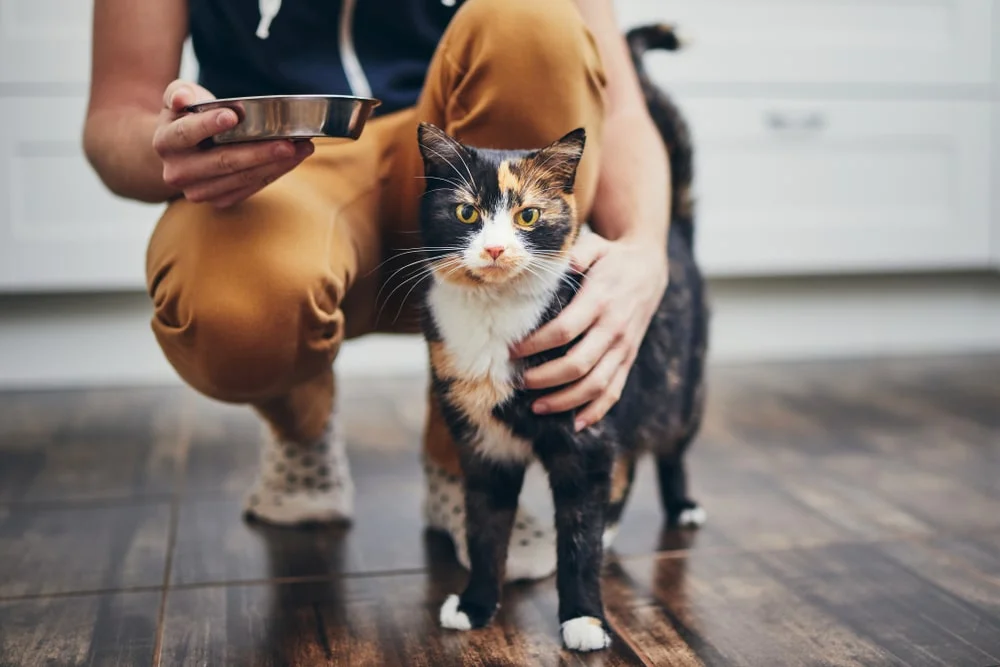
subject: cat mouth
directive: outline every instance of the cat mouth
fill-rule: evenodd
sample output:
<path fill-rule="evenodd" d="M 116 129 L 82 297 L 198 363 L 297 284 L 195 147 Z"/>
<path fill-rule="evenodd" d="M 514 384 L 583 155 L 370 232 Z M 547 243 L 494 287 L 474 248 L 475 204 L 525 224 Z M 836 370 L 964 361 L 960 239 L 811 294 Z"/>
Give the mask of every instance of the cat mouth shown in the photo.
<path fill-rule="evenodd" d="M 522 267 L 518 264 L 501 263 L 494 262 L 468 269 L 468 273 L 472 276 L 484 282 L 503 282 L 511 279 L 522 273 Z"/>

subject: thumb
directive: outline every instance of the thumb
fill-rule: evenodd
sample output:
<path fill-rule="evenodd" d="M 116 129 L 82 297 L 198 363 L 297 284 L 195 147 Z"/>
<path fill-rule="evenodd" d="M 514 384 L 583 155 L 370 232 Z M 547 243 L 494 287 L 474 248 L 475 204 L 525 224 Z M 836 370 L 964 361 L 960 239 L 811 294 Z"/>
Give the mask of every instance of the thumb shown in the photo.
<path fill-rule="evenodd" d="M 196 83 L 182 80 L 174 80 L 165 90 L 163 99 L 164 107 L 175 113 L 181 112 L 187 107 L 196 103 L 214 100 L 215 96 L 210 92 Z"/>
<path fill-rule="evenodd" d="M 606 253 L 608 242 L 607 240 L 595 233 L 590 232 L 582 234 L 570 252 L 571 268 L 578 273 L 586 273 L 591 267 L 595 263 Z"/>

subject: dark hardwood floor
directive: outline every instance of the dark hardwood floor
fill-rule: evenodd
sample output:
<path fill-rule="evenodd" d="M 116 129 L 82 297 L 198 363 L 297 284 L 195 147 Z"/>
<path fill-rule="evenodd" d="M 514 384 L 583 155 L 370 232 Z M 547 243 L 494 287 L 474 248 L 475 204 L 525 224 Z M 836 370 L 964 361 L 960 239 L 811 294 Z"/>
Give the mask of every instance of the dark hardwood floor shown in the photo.
<path fill-rule="evenodd" d="M 1000 664 L 1000 356 L 722 367 L 711 372 L 709 417 L 691 458 L 693 491 L 709 512 L 709 524 L 697 535 L 663 531 L 650 462 L 643 466 L 615 548 L 607 557 L 603 585 L 615 642 L 607 652 L 578 657 L 559 648 L 554 581 L 509 586 L 497 621 L 489 629 L 465 634 L 440 631 L 436 619 L 439 605 L 465 578 L 447 541 L 422 529 L 419 433 L 424 408 L 421 378 L 345 382 L 342 387 L 353 470 L 359 490 L 354 525 L 294 530 L 247 524 L 240 516 L 239 497 L 252 476 L 261 429 L 249 411 L 212 403 L 182 388 L 0 393 L 0 666 L 191 666 L 372 665 L 820 665 L 985 667 Z M 525 500 L 542 512 L 550 508 L 542 476 L 534 470 Z"/>

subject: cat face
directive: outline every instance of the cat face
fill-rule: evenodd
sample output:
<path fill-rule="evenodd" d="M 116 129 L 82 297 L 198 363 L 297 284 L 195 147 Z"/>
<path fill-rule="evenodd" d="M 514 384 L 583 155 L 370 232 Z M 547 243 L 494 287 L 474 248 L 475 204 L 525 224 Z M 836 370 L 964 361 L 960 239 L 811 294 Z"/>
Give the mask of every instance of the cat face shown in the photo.
<path fill-rule="evenodd" d="M 421 202 L 421 231 L 426 252 L 437 280 L 471 286 L 504 284 L 520 277 L 565 269 L 569 251 L 579 232 L 573 189 L 576 172 L 584 148 L 585 131 L 577 129 L 545 148 L 531 151 L 507 151 L 480 149 L 462 145 L 435 126 L 424 123 L 419 127 L 418 138 L 424 161 L 427 190 Z"/>

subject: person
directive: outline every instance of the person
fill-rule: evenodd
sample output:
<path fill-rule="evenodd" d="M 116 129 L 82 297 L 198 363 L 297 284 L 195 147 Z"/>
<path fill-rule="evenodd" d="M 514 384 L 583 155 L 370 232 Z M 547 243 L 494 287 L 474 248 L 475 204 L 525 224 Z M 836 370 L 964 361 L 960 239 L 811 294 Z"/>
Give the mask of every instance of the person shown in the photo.
<path fill-rule="evenodd" d="M 425 186 L 415 131 L 420 121 L 432 122 L 465 144 L 508 149 L 542 147 L 576 127 L 586 127 L 587 145 L 576 184 L 580 210 L 594 229 L 572 249 L 575 268 L 586 274 L 582 291 L 566 311 L 511 350 L 521 357 L 583 337 L 566 356 L 531 371 L 524 380 L 530 388 L 553 389 L 532 406 L 538 413 L 578 409 L 578 429 L 594 423 L 616 402 L 647 326 L 667 284 L 665 248 L 670 194 L 667 155 L 647 110 L 610 0 L 339 0 L 211 0 L 140 3 L 124 0 L 95 0 L 92 78 L 84 136 L 85 153 L 108 189 L 125 198 L 169 203 L 148 244 L 147 288 L 154 307 L 152 329 L 166 357 L 184 381 L 210 398 L 252 406 L 271 428 L 257 481 L 247 495 L 247 512 L 262 520 L 283 525 L 350 518 L 354 491 L 336 415 L 332 363 L 343 340 L 374 332 L 416 332 L 415 308 L 404 300 L 399 269 L 416 260 L 418 201 Z M 353 94 L 383 101 L 358 140 L 270 141 L 205 149 L 203 141 L 239 122 L 232 110 L 187 114 L 186 106 L 212 98 L 268 94 Z M 449 533 L 465 566 L 464 511 L 457 454 L 437 407 L 430 400 L 424 438 L 428 525 Z M 508 558 L 507 579 L 545 577 L 556 568 L 553 531 L 520 511 Z M 183 46 L 190 34 L 200 69 L 197 82 L 177 80 Z"/>

